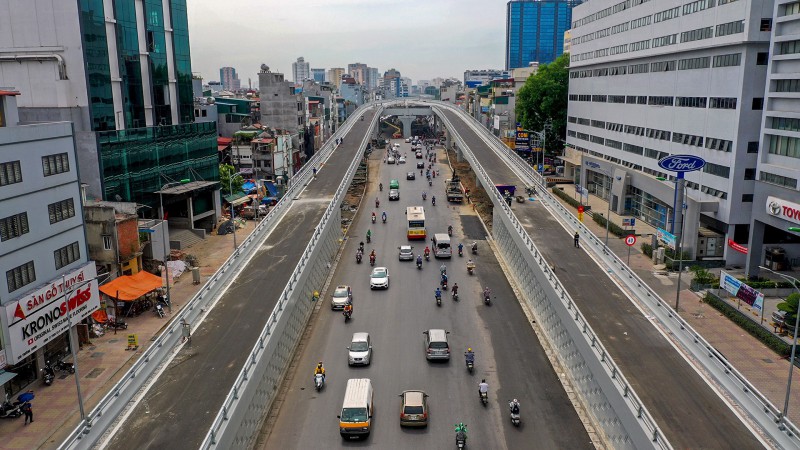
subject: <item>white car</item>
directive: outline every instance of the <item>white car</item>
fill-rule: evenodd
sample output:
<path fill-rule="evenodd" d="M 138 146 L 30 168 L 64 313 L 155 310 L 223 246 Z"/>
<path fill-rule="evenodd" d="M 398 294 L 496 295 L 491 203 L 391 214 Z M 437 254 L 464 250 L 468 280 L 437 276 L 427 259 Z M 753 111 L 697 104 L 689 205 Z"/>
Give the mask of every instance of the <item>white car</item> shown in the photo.
<path fill-rule="evenodd" d="M 370 289 L 378 289 L 376 288 L 389 289 L 389 275 L 387 267 L 377 267 L 372 270 L 370 277 Z"/>
<path fill-rule="evenodd" d="M 388 164 L 395 164 L 396 161 L 394 157 L 392 156 L 390 156 L 387 161 Z"/>
<path fill-rule="evenodd" d="M 353 334 L 350 346 L 347 347 L 348 351 L 348 365 L 352 366 L 355 365 L 369 365 L 371 361 L 372 349 L 371 340 L 369 334 L 365 332 L 357 332 Z"/>
<path fill-rule="evenodd" d="M 406 163 L 406 158 L 404 156 L 400 156 L 398 160 L 397 161 L 398 164 L 402 164 Z"/>
<path fill-rule="evenodd" d="M 338 285 L 335 289 L 332 295 L 331 304 L 331 310 L 339 310 L 343 309 L 345 305 L 352 302 L 352 292 L 350 286 L 346 285 Z"/>
<path fill-rule="evenodd" d="M 406 143 L 410 143 L 411 142 L 411 138 L 406 138 L 405 141 Z"/>

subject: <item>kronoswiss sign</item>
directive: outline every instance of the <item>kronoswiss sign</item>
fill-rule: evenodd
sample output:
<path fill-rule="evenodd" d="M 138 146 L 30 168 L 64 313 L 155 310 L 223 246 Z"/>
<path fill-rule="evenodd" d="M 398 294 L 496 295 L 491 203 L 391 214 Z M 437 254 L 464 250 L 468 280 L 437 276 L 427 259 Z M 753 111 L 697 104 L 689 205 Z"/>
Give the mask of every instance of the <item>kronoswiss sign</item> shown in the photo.
<path fill-rule="evenodd" d="M 701 169 L 705 164 L 705 160 L 699 157 L 691 155 L 670 155 L 659 160 L 658 165 L 662 168 L 674 172 L 692 172 Z"/>
<path fill-rule="evenodd" d="M 9 330 L 10 341 L 7 347 L 8 362 L 13 365 L 28 356 L 68 329 L 69 322 L 66 314 L 69 310 L 73 326 L 84 319 L 100 306 L 100 298 L 96 276 L 96 268 L 93 261 L 85 266 L 66 275 L 65 280 L 66 287 L 69 292 L 69 305 L 67 302 L 61 278 L 55 279 L 47 285 L 5 306 L 5 320 Z"/>

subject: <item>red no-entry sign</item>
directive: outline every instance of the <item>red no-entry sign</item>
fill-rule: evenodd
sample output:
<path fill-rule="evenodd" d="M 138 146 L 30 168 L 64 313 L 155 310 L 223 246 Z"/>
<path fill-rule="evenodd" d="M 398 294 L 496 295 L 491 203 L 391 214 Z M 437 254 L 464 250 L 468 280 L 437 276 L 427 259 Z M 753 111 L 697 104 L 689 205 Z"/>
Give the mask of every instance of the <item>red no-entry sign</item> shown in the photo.
<path fill-rule="evenodd" d="M 626 245 L 631 246 L 632 246 L 635 244 L 636 240 L 636 236 L 634 235 L 628 235 L 627 237 L 626 235 L 625 241 Z"/>

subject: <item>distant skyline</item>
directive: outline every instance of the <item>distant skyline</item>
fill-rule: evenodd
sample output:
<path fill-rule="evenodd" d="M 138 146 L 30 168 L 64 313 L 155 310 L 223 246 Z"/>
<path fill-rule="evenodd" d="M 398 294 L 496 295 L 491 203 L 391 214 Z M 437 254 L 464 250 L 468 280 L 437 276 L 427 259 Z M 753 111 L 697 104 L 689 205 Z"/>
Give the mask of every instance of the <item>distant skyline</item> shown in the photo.
<path fill-rule="evenodd" d="M 265 2 L 254 0 L 228 0 L 223 3 L 210 0 L 192 0 L 187 2 L 193 72 L 202 76 L 205 83 L 217 79 L 221 66 L 235 67 L 244 88 L 250 78 L 257 89 L 257 74 L 262 63 L 267 64 L 272 71 L 285 73 L 287 79 L 292 79 L 292 64 L 300 55 L 315 68 L 347 67 L 350 63 L 363 63 L 379 69 L 381 75 L 393 67 L 415 82 L 440 77 L 463 78 L 464 71 L 470 69 L 502 69 L 504 65 L 506 0 L 405 0 L 400 8 L 396 2 L 387 0 L 298 0 L 291 2 Z"/>

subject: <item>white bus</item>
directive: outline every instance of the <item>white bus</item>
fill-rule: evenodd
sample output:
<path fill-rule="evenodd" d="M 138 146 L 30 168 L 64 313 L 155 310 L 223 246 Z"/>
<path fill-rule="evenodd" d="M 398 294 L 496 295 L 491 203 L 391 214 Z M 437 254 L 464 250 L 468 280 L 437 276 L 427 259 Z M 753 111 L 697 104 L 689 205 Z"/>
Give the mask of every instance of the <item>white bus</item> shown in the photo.
<path fill-rule="evenodd" d="M 452 255 L 451 240 L 449 235 L 445 233 L 436 233 L 432 239 L 433 243 L 433 250 L 435 258 L 450 258 Z"/>

